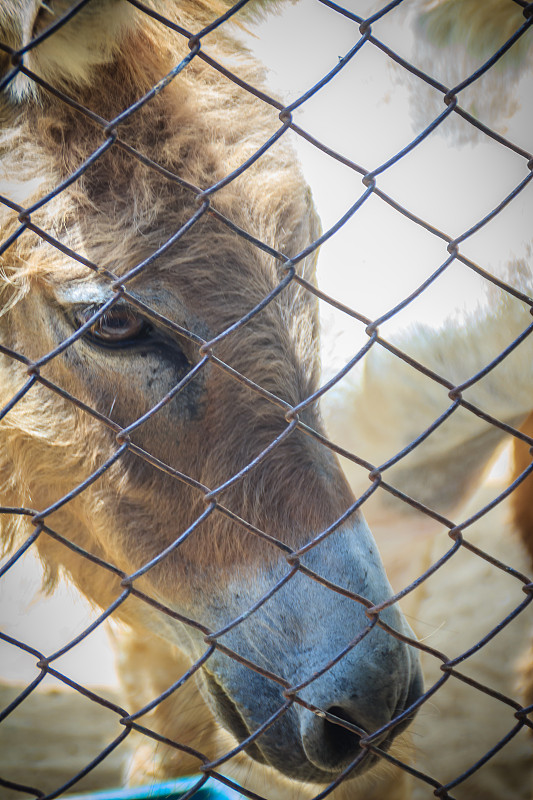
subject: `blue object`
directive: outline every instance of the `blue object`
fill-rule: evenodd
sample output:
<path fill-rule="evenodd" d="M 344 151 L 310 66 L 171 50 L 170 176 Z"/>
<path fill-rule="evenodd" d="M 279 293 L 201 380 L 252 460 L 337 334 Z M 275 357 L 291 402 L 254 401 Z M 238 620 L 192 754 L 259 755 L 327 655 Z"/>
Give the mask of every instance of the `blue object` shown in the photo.
<path fill-rule="evenodd" d="M 65 796 L 65 800 L 178 800 L 201 780 L 201 775 L 164 782 L 160 782 L 140 787 L 104 790 L 96 792 Z M 209 778 L 191 797 L 191 800 L 243 800 L 244 796 L 213 778 Z"/>

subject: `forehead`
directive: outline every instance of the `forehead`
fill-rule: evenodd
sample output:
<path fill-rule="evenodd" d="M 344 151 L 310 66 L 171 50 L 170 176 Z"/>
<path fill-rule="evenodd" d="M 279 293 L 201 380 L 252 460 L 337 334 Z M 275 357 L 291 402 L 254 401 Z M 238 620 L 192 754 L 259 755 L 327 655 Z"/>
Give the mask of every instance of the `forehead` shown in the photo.
<path fill-rule="evenodd" d="M 98 209 L 79 208 L 79 222 L 70 227 L 71 248 L 86 255 L 88 266 L 49 246 L 50 265 L 47 271 L 47 280 L 60 303 L 104 303 L 112 297 L 116 287 L 123 286 L 128 294 L 160 313 L 173 319 L 197 318 L 220 333 L 222 326 L 231 324 L 274 293 L 286 277 L 285 257 L 273 248 L 270 253 L 235 230 L 206 212 L 189 224 L 195 208 L 166 206 L 155 208 L 149 229 L 140 230 L 134 226 L 121 226 L 117 235 L 117 220 Z M 272 309 L 294 305 L 296 286 L 289 285 L 275 299 Z M 300 314 L 304 306 L 314 306 L 313 295 L 300 289 L 298 302 Z M 297 265 L 297 272 L 312 272 L 314 257 Z M 260 232 L 265 239 L 276 242 L 276 231 L 266 228 Z M 180 217 L 187 220 L 180 227 Z"/>

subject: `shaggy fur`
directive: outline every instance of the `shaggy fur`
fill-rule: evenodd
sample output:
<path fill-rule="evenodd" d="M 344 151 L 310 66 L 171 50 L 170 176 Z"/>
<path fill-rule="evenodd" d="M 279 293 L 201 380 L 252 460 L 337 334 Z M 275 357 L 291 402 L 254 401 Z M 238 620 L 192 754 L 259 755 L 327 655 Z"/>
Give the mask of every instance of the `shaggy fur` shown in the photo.
<path fill-rule="evenodd" d="M 120 277 L 158 248 L 198 207 L 192 194 L 114 146 L 75 182 L 31 215 L 32 223 L 103 270 Z M 119 127 L 119 138 L 202 191 L 244 162 L 280 126 L 277 113 L 195 58 L 174 82 Z M 111 120 L 145 93 L 189 51 L 185 41 L 120 0 L 95 0 L 58 33 L 24 56 L 26 66 L 105 120 Z M 142 302 L 206 340 L 231 325 L 278 284 L 282 274 L 277 263 L 206 214 L 181 242 L 149 266 L 149 280 L 135 279 L 129 286 Z M 47 519 L 49 526 L 128 573 L 172 543 L 204 508 L 198 493 L 127 453 L 94 484 Z M 282 412 L 211 366 L 157 417 L 134 432 L 135 444 L 208 487 L 218 486 L 254 458 L 285 426 Z M 113 432 L 37 383 L 2 420 L 0 462 L 3 504 L 45 509 L 93 472 L 117 449 Z M 108 283 L 27 229 L 2 256 L 2 343 L 35 362 L 72 334 L 79 309 L 95 308 L 109 297 Z M 102 129 L 19 73 L 0 103 L 2 186 L 10 201 L 26 209 L 72 173 L 104 140 Z M 236 513 L 295 547 L 340 515 L 353 500 L 332 456 L 298 433 L 283 443 L 250 477 L 225 491 L 222 502 Z M 220 516 L 137 585 L 180 612 L 195 618 L 198 598 L 215 596 L 206 619 L 215 628 L 251 604 L 272 582 L 272 574 L 257 576 L 257 564 L 274 565 L 273 551 Z M 131 364 L 82 340 L 41 368 L 43 376 L 125 427 L 153 406 L 200 357 L 189 338 L 164 329 L 156 359 L 148 353 Z M 294 285 L 243 329 L 215 349 L 218 357 L 289 404 L 298 404 L 317 386 L 317 313 L 311 295 Z M 212 205 L 240 227 L 288 255 L 296 254 L 320 234 L 316 215 L 291 151 L 281 140 L 239 178 L 217 193 Z M 445 391 L 434 397 L 434 384 L 421 382 L 415 393 L 419 408 L 414 432 L 397 424 L 414 398 L 394 361 L 388 369 L 369 363 L 366 386 L 348 401 L 358 404 L 356 452 L 367 436 L 369 459 L 379 464 L 407 442 L 448 403 Z M 133 631 L 121 640 L 121 667 L 132 710 L 140 707 L 171 684 L 200 652 L 182 652 L 169 619 L 130 596 L 118 613 Z M 444 425 L 396 476 L 407 490 L 419 487 L 425 501 L 437 500 L 446 509 L 480 480 L 476 464 L 485 462 L 497 443 L 490 428 L 475 434 L 460 470 L 453 470 L 457 448 L 470 436 L 459 412 L 457 433 L 446 436 Z M 190 682 L 155 710 L 149 726 L 214 757 L 227 750 L 233 740 L 216 722 L 205 685 Z M 63 568 L 83 593 L 105 608 L 121 593 L 120 579 L 83 559 L 42 533 L 37 543 L 51 580 Z M 419 331 L 406 346 L 457 384 L 484 364 L 488 340 L 497 353 L 524 324 L 524 311 L 503 301 L 500 312 L 511 328 L 500 341 L 500 328 L 479 326 L 479 360 L 459 365 L 437 349 L 432 336 Z M 514 424 L 530 411 L 528 375 L 511 359 L 497 369 L 510 371 L 481 397 L 472 388 L 472 399 Z M 136 783 L 197 770 L 197 758 L 144 741 L 133 757 L 129 778 Z M 15 0 L 0 7 L 0 33 L 15 50 L 48 27 L 49 7 Z M 470 21 L 464 39 L 494 44 L 516 28 L 519 11 L 506 12 L 503 0 L 492 0 L 493 15 L 473 0 L 459 6 Z M 316 794 L 241 755 L 228 770 L 271 799 Z M 340 786 L 339 796 L 355 800 L 402 800 L 411 794 L 405 774 L 394 771 Z M 457 39 L 457 5 L 447 0 L 429 6 L 419 23 L 433 51 Z M 225 8 L 213 0 L 153 3 L 187 30 L 198 31 Z M 246 54 L 236 52 L 224 28 L 208 37 L 209 52 L 256 86 L 262 73 Z M 26 366 L 1 355 L 2 400 L 7 403 L 27 380 Z M 33 530 L 23 516 L 2 514 L 2 538 L 11 547 Z M 261 618 L 263 652 L 274 657 L 285 645 L 267 614 Z M 214 606 L 236 590 L 219 584 L 235 574 L 244 598 L 217 618 Z M 444 780 L 449 772 L 438 748 L 438 761 L 425 762 L 423 726 L 417 759 L 422 768 Z M 390 673 L 415 671 L 414 661 L 382 646 Z M 18 230 L 17 212 L 2 206 L 1 228 L 4 239 Z M 319 414 L 312 407 L 301 415 L 306 423 L 321 431 Z M 377 408 L 390 419 L 386 437 L 374 424 Z M 306 280 L 314 281 L 314 256 L 298 266 Z M 508 403 L 511 380 L 519 381 L 518 402 Z M 296 625 L 296 649 L 307 654 L 305 637 Z M 446 342 L 454 348 L 462 332 L 449 329 Z M 51 10 L 59 16 L 70 2 L 55 0 Z M 516 51 L 519 68 L 529 58 L 521 45 Z M 0 74 L 9 73 L 9 58 L 1 53 Z M 526 661 L 525 679 L 531 696 L 531 670 Z M 378 568 L 368 553 L 364 569 Z M 299 605 L 315 608 L 302 593 Z M 390 591 L 380 580 L 379 598 Z M 374 413 L 364 417 L 367 399 Z M 253 653 L 252 637 L 242 645 Z M 519 546 L 512 562 L 524 558 Z M 325 554 L 323 568 L 335 557 Z"/>
<path fill-rule="evenodd" d="M 23 361 L 0 355 L 2 405 L 9 402 L 28 380 L 27 365 L 51 352 L 112 295 L 109 284 L 148 257 L 184 224 L 200 206 L 194 192 L 207 189 L 246 161 L 280 126 L 277 111 L 234 84 L 197 57 L 175 79 L 116 128 L 124 147 L 114 145 L 71 184 L 31 213 L 31 224 L 61 243 L 62 251 L 28 228 L 4 252 L 1 266 L 2 344 L 24 357 Z M 249 463 L 287 427 L 284 404 L 298 405 L 315 391 L 318 378 L 317 302 L 294 281 L 256 317 L 215 347 L 215 356 L 283 402 L 274 405 L 211 363 L 183 391 L 131 434 L 132 447 L 150 452 L 149 462 L 126 452 L 81 493 L 46 517 L 48 527 L 129 575 L 171 545 L 205 510 L 201 487 L 217 488 Z M 208 214 L 126 286 L 146 308 L 134 324 L 151 325 L 149 344 L 106 347 L 85 336 L 38 368 L 41 376 L 121 427 L 128 426 L 157 404 L 202 357 L 193 338 L 210 339 L 234 323 L 277 287 L 285 272 L 278 262 Z M 26 67 L 108 122 L 139 99 L 190 52 L 186 39 L 120 0 L 94 0 L 56 34 L 23 56 Z M 5 416 L 1 423 L 0 478 L 3 505 L 45 510 L 112 458 L 118 447 L 114 430 L 37 381 Z M 157 565 L 135 581 L 135 587 L 179 613 L 216 631 L 250 607 L 288 571 L 280 552 L 217 511 Z M 335 521 L 354 500 L 333 454 L 297 430 L 241 480 L 224 489 L 219 501 L 234 514 L 295 548 Z M 12 80 L 0 106 L 2 184 L 11 204 L 28 209 L 77 170 L 106 139 L 100 126 L 19 72 Z M 284 674 L 291 685 L 319 670 L 369 622 L 361 607 L 301 575 L 246 622 L 224 635 L 224 644 L 265 669 Z M 241 740 L 283 703 L 279 686 L 215 651 L 196 684 L 192 680 L 156 709 L 149 723 L 154 729 L 216 757 L 234 740 L 219 728 L 220 720 Z M 310 194 L 284 138 L 213 198 L 213 207 L 244 231 L 291 257 L 320 236 Z M 338 707 L 345 691 L 358 708 L 347 716 L 374 730 L 413 701 L 420 689 L 416 652 L 378 628 L 302 694 L 318 707 Z M 134 632 L 121 657 L 133 711 L 167 687 L 207 650 L 202 634 L 131 596 L 115 612 Z M 293 707 L 274 728 L 262 734 L 256 756 L 296 779 L 328 783 L 339 770 L 337 754 L 330 746 L 322 769 L 323 719 Z M 364 520 L 355 514 L 330 541 L 304 558 L 307 566 L 378 603 L 391 593 Z M 84 559 L 45 532 L 36 541 L 51 584 L 61 569 L 87 597 L 105 609 L 122 593 L 121 576 Z M 50 10 L 58 17 L 70 3 L 62 0 L 50 4 L 11 2 L 0 10 L 0 34 L 16 49 L 47 28 Z M 157 755 L 141 750 L 133 760 L 129 780 L 142 782 L 197 770 L 200 762 L 175 749 L 153 745 Z M 228 24 L 207 36 L 206 50 L 252 84 L 261 85 L 261 69 L 228 38 Z M 156 9 L 186 30 L 199 31 L 222 11 L 217 1 L 154 2 Z M 33 529 L 26 516 L 2 513 L 2 540 L 9 548 L 21 544 Z M 243 755 L 226 769 L 241 776 L 248 787 L 264 787 L 265 771 Z M 18 211 L 2 204 L 0 224 L 4 240 L 18 231 Z M 127 153 L 130 145 L 181 180 L 171 180 Z M 383 612 L 383 619 L 409 638 L 410 631 L 396 607 Z M 315 254 L 298 263 L 299 276 L 314 282 Z M 301 420 L 320 432 L 323 428 L 316 408 L 301 411 Z M 285 794 L 286 782 L 272 769 L 268 782 Z M 357 745 L 357 737 L 349 735 L 344 761 Z M 187 484 L 172 478 L 173 470 L 191 477 Z M 4 56 L 0 68 L 8 76 L 9 62 Z M 114 326 L 112 313 L 103 322 Z"/>

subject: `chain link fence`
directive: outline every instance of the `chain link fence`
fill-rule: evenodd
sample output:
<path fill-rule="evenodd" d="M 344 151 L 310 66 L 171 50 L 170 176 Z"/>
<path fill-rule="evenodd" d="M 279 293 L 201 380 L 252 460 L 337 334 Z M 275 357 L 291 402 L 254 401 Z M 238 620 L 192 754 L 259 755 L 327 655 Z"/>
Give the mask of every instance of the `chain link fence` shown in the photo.
<path fill-rule="evenodd" d="M 355 796 L 357 782 L 348 780 L 365 763 L 386 762 L 388 770 L 375 790 L 365 783 L 365 792 L 377 791 L 376 797 L 394 797 L 391 788 L 406 782 L 405 796 L 468 797 L 469 778 L 483 772 L 490 776 L 491 765 L 520 736 L 527 747 L 533 726 L 532 708 L 518 690 L 511 697 L 468 674 L 468 661 L 500 636 L 517 619 L 531 615 L 531 563 L 507 563 L 481 544 L 473 544 L 467 530 L 507 498 L 525 487 L 533 467 L 528 449 L 533 445 L 531 430 L 509 423 L 468 399 L 468 390 L 486 379 L 506 359 L 520 352 L 533 328 L 532 322 L 500 352 L 459 385 L 397 347 L 381 333 L 389 322 L 441 280 L 443 275 L 458 263 L 492 285 L 530 312 L 533 302 L 522 286 L 519 288 L 493 274 L 489 265 L 478 264 L 465 255 L 463 245 L 484 227 L 489 225 L 526 190 L 532 176 L 533 155 L 463 107 L 462 98 L 487 72 L 498 72 L 502 58 L 531 39 L 532 4 L 508 0 L 509 19 L 514 27 L 512 34 L 455 86 L 445 85 L 380 40 L 380 25 L 385 19 L 401 18 L 411 7 L 408 0 L 395 0 L 364 17 L 330 0 L 315 0 L 335 15 L 340 15 L 353 32 L 353 47 L 324 76 L 288 106 L 266 93 L 260 78 L 250 83 L 251 67 L 241 68 L 237 54 L 223 63 L 210 53 L 210 42 L 234 35 L 234 21 L 239 20 L 249 0 L 242 0 L 227 11 L 214 5 L 197 3 L 197 25 L 189 28 L 192 6 L 187 5 L 181 20 L 179 5 L 175 16 L 167 18 L 168 6 L 129 0 L 120 13 L 143 14 L 150 29 L 164 31 L 165 43 L 171 41 L 179 55 L 168 74 L 153 77 L 158 60 L 142 76 L 143 60 L 150 56 L 141 50 L 129 50 L 128 58 L 137 58 L 141 91 L 135 102 L 108 118 L 103 117 L 95 100 L 101 87 L 77 92 L 68 90 L 68 81 L 57 81 L 46 70 L 33 66 L 32 57 L 41 47 L 50 60 L 60 59 L 66 39 L 80 17 L 92 8 L 103 15 L 103 6 L 83 0 L 70 7 L 59 4 L 51 25 L 46 15 L 51 10 L 42 3 L 39 13 L 47 23 L 34 26 L 32 38 L 21 46 L 9 38 L 13 26 L 1 19 L 7 40 L 0 44 L 3 59 L 2 91 L 6 97 L 3 113 L 14 133 L 12 142 L 5 136 L 6 164 L 10 150 L 26 135 L 16 116 L 28 114 L 21 98 L 47 98 L 68 108 L 69 129 L 32 123 L 35 138 L 34 196 L 30 206 L 17 202 L 17 175 L 6 177 L 6 188 L 0 197 L 6 220 L 1 253 L 4 262 L 3 280 L 13 293 L 7 302 L 15 308 L 20 293 L 11 266 L 32 275 L 33 263 L 54 258 L 52 251 L 72 270 L 70 293 L 79 307 L 75 331 L 62 336 L 50 348 L 45 341 L 38 359 L 18 346 L 17 332 L 0 344 L 4 372 L 16 376 L 2 389 L 4 442 L 13 434 L 10 420 L 19 407 L 31 414 L 41 405 L 43 425 L 51 426 L 55 407 L 60 415 L 59 428 L 67 424 L 68 408 L 76 408 L 75 424 L 96 440 L 99 429 L 112 436 L 116 445 L 104 460 L 98 445 L 94 459 L 83 464 L 84 480 L 72 478 L 69 491 L 58 496 L 51 476 L 49 504 L 34 506 L 25 488 L 17 502 L 10 499 L 0 509 L 5 539 L 16 529 L 19 538 L 0 570 L 0 578 L 28 551 L 41 547 L 51 572 L 54 564 L 82 562 L 90 596 L 91 582 L 106 585 L 100 596 L 112 596 L 97 620 L 55 653 L 40 652 L 31 642 L 0 634 L 6 646 L 19 649 L 36 659 L 37 677 L 0 714 L 4 726 L 48 675 L 100 707 L 122 727 L 119 733 L 98 754 L 87 753 L 85 766 L 51 791 L 0 775 L 0 784 L 10 796 L 52 798 L 74 791 L 79 781 L 93 772 L 118 749 L 126 748 L 131 734 L 161 750 L 188 757 L 188 771 L 198 773 L 186 799 L 211 779 L 241 792 L 246 798 L 269 797 L 268 779 L 263 782 L 264 792 L 246 783 L 246 769 L 242 775 L 241 786 L 225 774 L 225 766 L 246 748 L 251 754 L 267 732 L 296 705 L 339 730 L 339 748 L 358 742 L 347 764 L 326 784 L 305 790 L 318 800 L 336 790 Z M 335 77 L 370 49 L 377 49 L 413 82 L 413 92 L 424 86 L 441 98 L 442 108 L 417 135 L 381 164 L 370 169 L 336 151 L 294 122 L 295 112 L 326 89 Z M 446 258 L 436 265 L 428 265 L 427 278 L 397 304 L 374 320 L 315 287 L 308 265 L 321 247 L 357 216 L 372 197 L 436 239 L 446 250 Z M 455 237 L 406 207 L 382 188 L 383 178 L 455 117 L 522 161 L 523 177 L 505 197 Z M 306 414 L 375 350 L 384 350 L 438 387 L 448 405 L 429 425 L 383 463 L 372 463 L 324 435 Z M 340 575 L 336 581 L 305 561 L 376 495 L 388 495 L 420 516 L 447 529 L 453 544 L 433 563 L 391 596 L 378 602 L 347 588 Z M 236 190 L 240 179 L 261 180 L 260 159 L 275 152 L 281 139 L 291 135 L 305 140 L 363 184 L 344 214 L 321 234 L 313 221 L 302 226 L 302 244 L 294 252 L 283 252 L 283 232 L 276 241 L 263 239 L 260 225 L 248 231 L 225 210 L 224 193 L 235 191 L 239 204 L 246 205 L 248 188 Z M 141 707 L 132 710 L 75 682 L 56 666 L 57 659 L 79 645 L 110 617 L 120 616 L 133 600 L 144 610 L 131 613 L 165 621 L 158 624 L 163 632 L 175 623 L 203 638 L 204 653 L 177 674 L 167 673 L 168 686 Z M 398 487 L 387 472 L 422 447 L 457 413 L 465 413 L 508 442 L 524 443 L 528 452 L 523 465 L 511 484 L 464 519 L 451 518 L 419 497 Z M 317 298 L 365 329 L 369 341 L 318 389 L 311 383 L 303 387 L 304 397 L 286 398 L 275 391 L 276 379 L 266 388 L 253 379 L 254 369 L 240 369 L 232 363 L 232 342 L 245 349 L 248 333 L 267 308 L 290 309 L 300 319 L 299 302 L 312 307 Z M 228 622 L 217 630 L 208 621 L 174 608 L 142 578 L 173 562 L 183 550 L 184 560 L 191 560 L 187 548 L 212 517 L 233 525 L 246 535 L 247 547 L 260 555 L 267 546 L 287 565 L 283 575 L 262 588 L 254 603 L 230 607 Z M 159 119 L 159 128 L 150 129 L 152 102 L 165 97 L 167 87 L 186 79 L 199 62 L 218 78 L 204 83 L 196 98 L 199 110 L 192 108 L 179 121 L 192 127 L 213 93 L 224 83 L 229 99 L 234 91 L 250 95 L 250 109 L 272 115 L 271 134 L 258 146 L 253 113 L 247 121 L 251 142 L 246 159 L 237 165 L 228 157 L 229 166 L 214 182 L 195 185 L 188 169 L 174 171 L 168 161 L 160 163 L 155 142 L 169 133 Z M 319 668 L 301 671 L 297 685 L 232 646 L 231 634 L 258 616 L 276 594 L 289 595 L 298 580 L 317 582 L 337 603 L 343 598 L 365 610 L 366 624 Z M 253 487 L 254 476 L 265 461 L 279 471 L 293 500 L 286 505 L 304 503 L 292 481 L 294 465 L 284 463 L 286 441 L 298 434 L 318 450 L 337 453 L 371 479 L 367 489 L 343 513 L 303 543 L 283 540 L 265 526 L 257 525 L 258 513 L 242 503 L 236 511 L 231 492 L 235 487 Z M 172 697 L 221 654 L 272 684 L 279 693 L 279 707 L 255 729 L 245 727 L 238 744 L 230 744 L 215 754 L 179 738 L 179 729 L 162 731 L 150 723 L 150 713 Z M 507 576 L 511 606 L 481 638 L 453 657 L 426 643 L 423 631 L 419 641 L 388 622 L 387 611 L 422 588 L 431 596 L 434 577 L 447 569 L 450 573 L 462 553 Z M 335 708 L 316 706 L 307 699 L 306 688 L 335 667 L 379 628 L 390 638 L 407 644 L 409 652 L 422 654 L 438 677 L 427 678 L 422 695 L 396 709 L 393 719 L 371 730 L 335 713 Z M 83 497 L 89 488 L 98 500 L 99 487 L 105 481 L 116 489 L 115 523 L 122 514 L 135 519 L 136 507 L 128 494 L 129 509 L 119 500 L 124 491 L 121 470 L 141 474 L 141 465 L 164 475 L 164 481 L 186 488 L 186 501 L 193 516 L 185 527 L 179 519 L 168 520 L 167 534 L 154 544 L 149 558 L 138 549 L 124 556 L 123 564 L 111 563 L 96 540 L 92 550 L 83 546 L 69 528 L 60 526 L 64 509 L 83 508 Z M 215 485 L 205 485 L 201 467 L 188 474 L 167 457 L 164 440 L 172 435 L 166 409 L 182 397 L 187 425 L 196 426 L 197 388 L 214 373 L 221 375 L 222 396 L 207 403 L 231 404 L 231 387 L 237 387 L 249 404 L 276 410 L 278 422 L 253 442 L 238 470 L 228 457 L 232 471 Z M 404 753 L 382 744 L 388 733 L 435 703 L 449 681 L 466 686 L 472 709 L 488 696 L 498 709 L 506 729 L 489 750 L 445 782 L 437 774 L 427 774 L 416 761 L 417 741 Z M 110 408 L 95 407 L 86 391 L 80 390 L 68 371 L 79 367 L 76 344 L 91 336 L 105 352 L 101 381 L 117 340 L 129 344 L 158 326 L 170 336 L 179 337 L 187 357 L 173 377 L 171 389 L 147 405 L 141 403 L 142 411 L 129 410 L 130 422 L 119 423 L 114 413 L 125 390 L 121 383 L 111 392 L 115 395 Z M 91 258 L 91 246 L 98 242 L 98 230 L 68 238 L 69 225 L 74 223 L 61 201 L 66 192 L 74 196 L 79 186 L 78 213 L 85 208 L 93 224 L 100 206 L 104 217 L 110 213 L 106 198 L 119 205 L 122 187 L 132 174 L 138 182 L 153 180 L 154 174 L 165 190 L 161 190 L 167 212 L 159 234 L 161 211 L 153 194 L 154 216 L 147 230 L 136 231 L 136 209 L 130 209 L 129 231 L 123 242 L 124 262 L 116 270 Z M 220 306 L 231 305 L 233 295 L 248 298 L 247 312 L 232 320 L 230 313 L 195 325 L 183 321 L 187 316 L 159 302 L 157 262 L 168 253 L 177 252 L 183 269 L 205 258 L 195 233 L 204 224 L 202 236 L 213 235 L 212 249 L 226 264 L 227 282 L 218 270 L 214 287 L 206 265 L 198 279 L 200 290 L 219 297 Z M 44 192 L 41 187 L 50 179 L 38 159 L 50 145 L 44 138 L 52 137 L 52 147 L 61 150 L 69 136 L 83 138 L 75 169 L 65 156 L 62 179 Z M 250 269 L 244 275 L 231 270 L 228 249 L 241 246 L 252 261 L 255 253 L 277 265 L 277 280 L 269 286 L 256 283 Z M 230 442 L 216 445 L 225 430 L 213 426 L 201 432 L 223 466 L 230 446 L 252 434 L 245 422 L 232 431 Z M 180 153 L 180 165 L 189 159 L 216 159 L 216 130 L 187 140 L 187 153 Z M 252 339 L 248 364 L 274 357 L 267 336 Z M 95 287 L 106 287 L 108 294 L 96 288 L 90 304 L 75 297 L 77 288 L 93 274 Z M 443 749 L 453 751 L 447 720 L 438 718 L 431 724 L 443 733 Z M 239 547 L 221 567 L 232 581 L 240 554 Z M 154 482 L 136 479 L 134 491 L 154 493 Z M 24 448 L 44 434 L 37 428 L 25 430 Z M 44 311 L 36 305 L 35 318 L 26 318 L 31 335 Z M 310 327 L 300 335 L 309 350 L 317 329 Z M 221 126 L 232 123 L 230 100 L 219 120 Z M 140 118 L 147 127 L 138 142 L 132 137 Z M 201 540 L 206 559 L 217 559 L 213 548 Z M 282 225 L 296 226 L 289 206 L 284 220 L 280 211 Z M 143 299 L 136 290 L 140 278 L 150 289 Z M 62 456 L 67 464 L 79 463 L 79 454 Z M 126 79 L 119 69 L 107 78 L 119 82 Z M 302 28 L 293 34 L 304 35 L 306 5 L 302 4 Z M 47 279 L 46 268 L 33 270 L 38 279 Z M 303 791 L 287 785 L 276 794 Z M 148 524 L 144 517 L 136 522 L 140 532 Z M 58 219 L 52 230 L 41 219 Z M 4 319 L 9 326 L 12 308 L 6 307 Z M 288 330 L 292 324 L 290 311 L 283 317 Z M 158 340 L 157 346 L 165 358 L 166 343 Z M 140 237 L 141 245 L 135 250 L 131 236 Z M 267 199 L 271 187 L 267 182 L 261 189 Z M 272 198 L 276 207 L 284 199 L 278 193 Z M 265 201 L 264 215 L 275 213 Z M 510 663 L 523 653 L 508 653 Z M 48 469 L 48 465 L 33 465 L 36 471 Z M 466 458 L 464 452 L 456 455 L 457 462 Z M 451 596 L 442 601 L 453 608 Z M 138 375 L 128 375 L 136 386 Z M 476 607 L 476 618 L 485 608 Z"/>

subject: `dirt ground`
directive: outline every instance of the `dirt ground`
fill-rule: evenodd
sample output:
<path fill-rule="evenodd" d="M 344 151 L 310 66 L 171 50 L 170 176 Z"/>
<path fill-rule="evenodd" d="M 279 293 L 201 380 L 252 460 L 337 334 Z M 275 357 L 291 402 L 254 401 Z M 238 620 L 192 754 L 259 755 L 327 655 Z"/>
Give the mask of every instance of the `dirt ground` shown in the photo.
<path fill-rule="evenodd" d="M 123 729 L 118 723 L 116 714 L 87 699 L 50 675 L 0 723 L 0 778 L 49 793 L 63 785 L 100 753 Z M 98 614 L 72 587 L 62 581 L 52 596 L 40 593 L 42 571 L 38 560 L 28 551 L 0 580 L 0 630 L 9 637 L 27 644 L 46 655 L 56 652 L 94 621 Z M 112 700 L 116 700 L 118 683 L 107 634 L 102 625 L 83 642 L 54 662 L 53 666 L 76 682 Z M 0 714 L 39 674 L 34 656 L 0 639 Z M 71 788 L 71 793 L 121 786 L 122 763 L 127 759 L 127 740 L 97 767 Z M 0 785 L 0 800 L 25 800 L 36 795 L 22 793 Z"/>
<path fill-rule="evenodd" d="M 58 788 L 80 771 L 110 742 L 123 731 L 115 714 L 82 696 L 73 690 L 49 688 L 35 692 L 21 703 L 0 725 L 0 777 L 48 793 Z M 72 793 L 120 786 L 122 768 L 126 755 L 123 746 L 116 749 L 99 765 L 71 789 Z M 0 708 L 4 708 L 16 698 L 24 686 L 5 686 L 0 686 Z M 22 793 L 16 790 L 2 787 L 0 793 L 2 800 L 25 800 L 36 795 Z M 104 688 L 103 692 L 109 697 L 109 690 Z"/>

